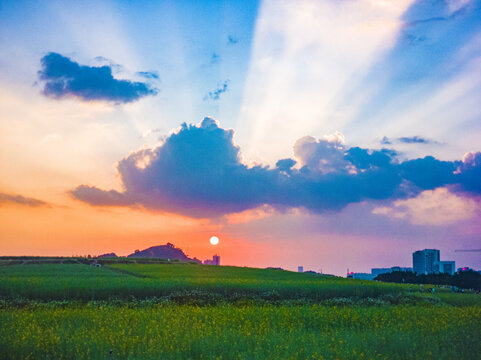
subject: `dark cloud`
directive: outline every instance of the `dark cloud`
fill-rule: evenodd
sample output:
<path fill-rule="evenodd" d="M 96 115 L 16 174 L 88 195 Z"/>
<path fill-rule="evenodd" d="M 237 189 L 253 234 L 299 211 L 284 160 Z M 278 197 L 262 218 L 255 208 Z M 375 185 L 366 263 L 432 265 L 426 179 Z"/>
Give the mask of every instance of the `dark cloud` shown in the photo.
<path fill-rule="evenodd" d="M 404 27 L 410 27 L 431 23 L 442 22 L 454 20 L 459 17 L 467 13 L 468 12 L 466 7 L 463 7 L 448 15 L 444 16 L 434 16 L 421 19 L 418 19 L 407 22 L 404 25 Z"/>
<path fill-rule="evenodd" d="M 380 168 L 387 168 L 391 165 L 393 158 L 397 155 L 394 151 L 386 149 L 378 150 L 370 150 L 357 147 L 352 147 L 344 153 L 345 159 L 351 163 L 355 168 L 362 170 L 368 169 L 374 166 Z"/>
<path fill-rule="evenodd" d="M 140 71 L 142 72 L 137 72 L 138 75 L 143 77 L 147 79 L 152 79 L 159 80 L 160 78 L 158 72 L 154 71 Z"/>
<path fill-rule="evenodd" d="M 424 35 L 419 35 L 407 33 L 404 33 L 401 39 L 402 40 L 406 43 L 412 46 L 418 45 L 426 41 L 427 39 L 428 38 Z"/>
<path fill-rule="evenodd" d="M 276 162 L 276 168 L 279 169 L 279 171 L 283 171 L 289 173 L 291 172 L 291 168 L 296 164 L 296 161 L 292 159 L 288 158 L 289 159 L 282 159 Z"/>
<path fill-rule="evenodd" d="M 481 152 L 468 152 L 463 158 L 462 162 L 458 163 L 458 167 L 456 173 L 461 179 L 462 189 L 468 192 L 476 193 L 477 194 L 481 194 Z"/>
<path fill-rule="evenodd" d="M 401 161 L 393 150 L 375 150 L 344 146 L 342 133 L 321 140 L 306 136 L 298 140 L 294 147 L 294 159 L 280 159 L 274 168 L 260 166 L 248 167 L 240 161 L 240 149 L 233 142 L 233 131 L 220 128 L 215 120 L 206 117 L 198 126 L 183 124 L 180 130 L 168 137 L 162 145 L 153 149 L 144 149 L 133 153 L 119 162 L 118 170 L 124 189 L 121 193 L 115 190 L 105 191 L 92 186 L 81 185 L 70 193 L 78 199 L 94 205 L 115 206 L 141 206 L 153 210 L 177 213 L 193 217 L 216 217 L 257 207 L 266 204 L 278 209 L 301 207 L 315 213 L 341 209 L 349 204 L 367 200 L 397 199 L 417 196 L 421 191 L 447 185 L 460 192 L 481 194 L 481 153 L 470 153 L 461 161 L 441 161 L 431 157 Z"/>
<path fill-rule="evenodd" d="M 387 138 L 389 137 L 384 136 L 381 140 L 381 142 L 380 140 L 381 144 L 386 145 L 391 145 L 392 143 L 391 139 Z"/>
<path fill-rule="evenodd" d="M 419 136 L 401 137 L 393 139 L 392 139 L 385 136 L 380 140 L 381 144 L 386 145 L 392 145 L 394 141 L 395 142 L 398 142 L 406 144 L 434 144 L 438 145 L 439 143 L 436 141 Z"/>
<path fill-rule="evenodd" d="M 215 90 L 214 91 L 210 91 L 205 97 L 204 99 L 206 100 L 208 99 L 215 100 L 219 100 L 221 95 L 227 91 L 228 89 L 229 84 L 229 80 L 226 80 L 222 85 Z"/>
<path fill-rule="evenodd" d="M 121 160 L 117 167 L 126 191 L 122 193 L 103 191 L 93 187 L 81 186 L 71 192 L 75 197 L 94 205 L 123 205 L 136 203 L 152 209 L 179 213 L 197 217 L 212 217 L 227 213 L 237 212 L 249 208 L 255 207 L 260 203 L 269 201 L 267 187 L 276 180 L 277 173 L 262 167 L 249 168 L 239 162 L 239 148 L 233 145 L 233 131 L 221 129 L 214 120 L 206 117 L 198 127 L 184 124 L 179 132 L 170 136 L 163 145 L 156 148 L 138 151 Z"/>
<path fill-rule="evenodd" d="M 112 67 L 108 65 L 97 67 L 92 67 L 79 64 L 66 57 L 56 53 L 49 53 L 41 59 L 41 64 L 42 68 L 39 72 L 39 77 L 44 83 L 43 94 L 50 97 L 57 98 L 61 98 L 71 96 L 87 101 L 97 100 L 120 103 L 128 103 L 149 95 L 155 95 L 159 91 L 146 83 L 115 79 L 112 74 Z"/>
<path fill-rule="evenodd" d="M 132 201 L 124 194 L 120 192 L 113 190 L 106 191 L 98 189 L 99 188 L 80 185 L 72 192 L 75 197 L 81 199 L 86 202 L 92 205 L 111 206 L 121 206 L 132 205 Z"/>
<path fill-rule="evenodd" d="M 459 180 L 455 175 L 456 168 L 458 163 L 456 162 L 442 161 L 438 160 L 431 156 L 427 156 L 427 157 L 406 161 L 399 165 L 402 177 L 423 190 L 431 190 L 438 187 L 452 184 Z"/>
<path fill-rule="evenodd" d="M 228 44 L 233 45 L 237 44 L 239 41 L 239 39 L 234 35 L 229 35 L 227 39 L 228 43 Z"/>
<path fill-rule="evenodd" d="M 111 63 L 111 60 L 105 57 L 101 56 L 97 56 L 93 59 L 99 62 L 110 63 Z"/>
<path fill-rule="evenodd" d="M 12 194 L 0 193 L 0 205 L 6 203 L 11 203 L 19 205 L 34 207 L 46 206 L 50 206 L 47 202 L 33 198 L 27 197 L 25 197 L 21 195 L 16 195 Z"/>
<path fill-rule="evenodd" d="M 401 137 L 397 139 L 399 142 L 411 144 L 415 143 L 418 144 L 427 144 L 434 143 L 434 141 L 418 136 L 413 136 L 411 137 Z"/>

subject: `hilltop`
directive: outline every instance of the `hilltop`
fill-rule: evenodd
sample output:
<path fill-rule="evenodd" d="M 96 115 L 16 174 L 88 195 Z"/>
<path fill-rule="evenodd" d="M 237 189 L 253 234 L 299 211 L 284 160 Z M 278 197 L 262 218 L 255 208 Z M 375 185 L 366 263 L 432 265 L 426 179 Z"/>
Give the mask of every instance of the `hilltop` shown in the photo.
<path fill-rule="evenodd" d="M 172 243 L 168 243 L 164 245 L 153 246 L 149 248 L 142 250 L 137 250 L 133 253 L 127 256 L 129 258 L 158 258 L 174 260 L 185 261 L 195 261 L 201 263 L 198 259 L 195 258 L 191 259 L 184 253 L 182 249 L 175 247 Z"/>

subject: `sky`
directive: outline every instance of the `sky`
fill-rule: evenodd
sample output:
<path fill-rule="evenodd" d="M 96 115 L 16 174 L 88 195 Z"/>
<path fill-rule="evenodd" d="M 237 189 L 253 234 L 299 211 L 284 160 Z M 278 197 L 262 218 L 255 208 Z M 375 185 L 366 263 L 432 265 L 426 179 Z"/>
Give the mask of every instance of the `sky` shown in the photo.
<path fill-rule="evenodd" d="M 457 265 L 481 269 L 480 253 L 460 253 L 453 250 L 481 248 L 481 3 L 475 0 L 387 0 L 131 1 L 0 1 L 0 255 L 96 255 L 113 252 L 125 256 L 135 250 L 172 242 L 191 256 L 205 259 L 219 253 L 222 264 L 311 270 L 344 276 L 346 271 L 369 272 L 372 267 L 412 266 L 412 251 L 428 248 L 441 249 L 441 260 L 455 260 Z M 210 236 L 221 238 L 217 246 L 209 245 Z"/>

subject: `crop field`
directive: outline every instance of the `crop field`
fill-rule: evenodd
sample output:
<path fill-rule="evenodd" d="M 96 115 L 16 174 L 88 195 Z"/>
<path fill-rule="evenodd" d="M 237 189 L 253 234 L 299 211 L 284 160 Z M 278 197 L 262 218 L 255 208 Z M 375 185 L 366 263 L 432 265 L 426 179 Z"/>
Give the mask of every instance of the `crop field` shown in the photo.
<path fill-rule="evenodd" d="M 454 359 L 479 359 L 481 352 L 481 296 L 474 294 L 455 294 L 441 288 L 434 294 L 421 293 L 407 285 L 388 284 L 274 270 L 177 264 L 113 264 L 100 268 L 77 264 L 40 264 L 0 266 L 0 359 Z"/>
<path fill-rule="evenodd" d="M 99 268 L 78 264 L 49 264 L 35 265 L 13 265 L 0 267 L 0 298 L 19 298 L 35 300 L 77 300 L 142 299 L 157 297 L 181 297 L 186 293 L 189 300 L 194 293 L 199 298 L 236 300 L 250 298 L 265 298 L 269 300 L 305 299 L 318 300 L 340 297 L 350 297 L 363 298 L 403 292 L 406 287 L 396 284 L 385 284 L 309 274 L 302 274 L 271 269 L 261 269 L 207 266 L 184 264 L 161 265 L 163 264 L 115 264 Z"/>

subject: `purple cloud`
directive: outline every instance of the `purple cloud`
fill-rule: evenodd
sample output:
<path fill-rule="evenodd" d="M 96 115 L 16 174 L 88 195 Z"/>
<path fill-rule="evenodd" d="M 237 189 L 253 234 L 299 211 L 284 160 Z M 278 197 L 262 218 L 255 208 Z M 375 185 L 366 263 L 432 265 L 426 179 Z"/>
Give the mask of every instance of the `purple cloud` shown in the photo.
<path fill-rule="evenodd" d="M 217 121 L 206 117 L 198 126 L 183 124 L 180 130 L 168 137 L 162 145 L 153 149 L 144 149 L 131 154 L 119 162 L 118 169 L 125 191 L 119 192 L 114 190 L 106 191 L 83 184 L 70 192 L 78 199 L 93 205 L 114 206 L 127 206 L 138 205 L 152 210 L 170 212 L 201 218 L 210 218 L 254 208 L 266 204 L 278 209 L 301 207 L 315 213 L 341 209 L 349 204 L 367 200 L 395 199 L 415 197 L 422 191 L 448 185 L 465 192 L 480 193 L 481 167 L 479 163 L 480 153 L 470 155 L 464 161 L 448 162 L 429 157 L 399 162 L 396 153 L 390 150 L 374 150 L 345 146 L 341 134 L 322 139 L 307 137 L 299 139 L 294 146 L 294 159 L 283 159 L 278 161 L 275 168 L 258 166 L 250 167 L 240 162 L 240 148 L 233 143 L 233 131 L 220 128 Z"/>
<path fill-rule="evenodd" d="M 398 142 L 406 144 L 433 144 L 438 145 L 440 144 L 436 141 L 419 136 L 415 136 L 401 137 L 393 139 L 392 139 L 385 136 L 381 139 L 381 144 L 386 145 L 392 145 L 393 142 Z"/>
<path fill-rule="evenodd" d="M 39 78 L 44 82 L 43 95 L 55 98 L 60 98 L 71 96 L 87 101 L 98 100 L 122 103 L 132 102 L 149 95 L 156 95 L 159 91 L 146 83 L 115 79 L 112 74 L 112 70 L 111 66 L 92 67 L 78 64 L 70 59 L 59 54 L 51 52 L 41 59 L 42 68 L 39 72 Z"/>
<path fill-rule="evenodd" d="M 1 193 L 0 194 L 0 204 L 9 203 L 26 206 L 34 207 L 45 206 L 50 206 L 47 202 L 33 198 L 20 195 Z"/>

